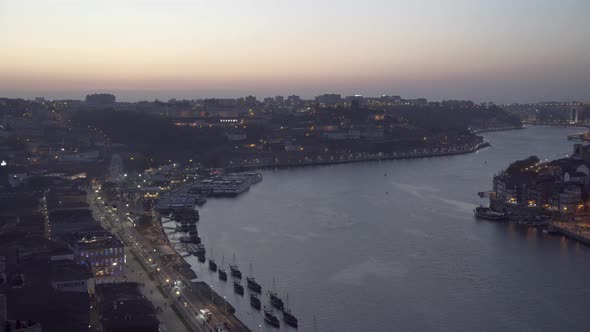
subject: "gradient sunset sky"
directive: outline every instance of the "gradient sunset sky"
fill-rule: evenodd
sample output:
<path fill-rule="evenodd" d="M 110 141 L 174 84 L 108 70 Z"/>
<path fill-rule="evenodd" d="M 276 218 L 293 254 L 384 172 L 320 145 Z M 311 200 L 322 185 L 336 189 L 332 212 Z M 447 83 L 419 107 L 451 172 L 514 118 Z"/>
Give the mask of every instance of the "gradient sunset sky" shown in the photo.
<path fill-rule="evenodd" d="M 0 0 L 0 96 L 11 97 L 83 98 L 85 94 L 93 92 L 114 92 L 120 100 L 146 100 L 175 98 L 234 97 L 253 94 L 259 97 L 294 94 L 309 97 L 323 93 L 362 94 L 368 96 L 391 94 L 435 100 L 450 99 L 471 99 L 476 101 L 521 102 L 548 100 L 575 100 L 590 101 L 590 1 L 586 0 L 424 0 L 406 1 L 384 0 L 194 0 L 190 1 L 172 0 L 149 1 L 133 0 Z"/>

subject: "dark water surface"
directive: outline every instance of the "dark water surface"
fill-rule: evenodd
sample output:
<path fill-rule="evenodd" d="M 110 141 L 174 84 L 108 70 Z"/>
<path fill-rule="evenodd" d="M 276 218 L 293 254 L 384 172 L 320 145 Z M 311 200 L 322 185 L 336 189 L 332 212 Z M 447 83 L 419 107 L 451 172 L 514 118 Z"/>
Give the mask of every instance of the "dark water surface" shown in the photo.
<path fill-rule="evenodd" d="M 218 263 L 223 253 L 226 264 L 231 262 L 234 252 L 242 272 L 247 276 L 250 262 L 264 292 L 272 287 L 272 278 L 276 277 L 276 288 L 283 297 L 288 293 L 290 306 L 300 321 L 300 331 L 313 331 L 315 314 L 318 331 L 481 330 L 537 331 L 542 330 L 587 330 L 590 325 L 590 249 L 562 237 L 546 235 L 537 230 L 506 223 L 478 221 L 473 218 L 472 209 L 481 202 L 475 192 L 491 189 L 492 175 L 513 161 L 534 154 L 543 159 L 563 157 L 573 149 L 565 136 L 582 130 L 570 128 L 531 127 L 530 129 L 483 134 L 492 146 L 473 154 L 425 159 L 374 162 L 271 171 L 263 171 L 264 180 L 239 197 L 232 199 L 211 199 L 201 210 L 200 232 L 208 249 L 212 248 Z M 237 307 L 239 317 L 255 331 L 274 330 L 265 324 L 260 313 L 250 308 L 248 296 L 240 297 L 234 294 L 231 282 L 224 283 L 193 257 L 191 261 L 200 277 Z"/>

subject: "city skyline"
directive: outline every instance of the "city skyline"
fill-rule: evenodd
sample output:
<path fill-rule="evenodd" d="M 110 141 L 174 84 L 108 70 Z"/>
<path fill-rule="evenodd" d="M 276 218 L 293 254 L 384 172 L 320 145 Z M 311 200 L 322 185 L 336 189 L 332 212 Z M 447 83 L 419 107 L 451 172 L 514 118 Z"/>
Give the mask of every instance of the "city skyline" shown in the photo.
<path fill-rule="evenodd" d="M 286 2 L 264 1 L 199 3 L 186 1 L 93 1 L 81 3 L 72 1 L 8 1 L 0 2 L 0 41 L 4 46 L 0 61 L 0 95 L 7 97 L 37 97 L 82 99 L 87 93 L 102 92 L 115 93 L 120 101 L 217 97 L 296 95 L 308 98 L 325 93 L 373 96 L 392 94 L 413 98 L 424 97 L 430 100 L 463 99 L 504 103 L 519 102 L 590 100 L 590 24 L 585 18 L 590 6 L 586 1 L 521 1 L 516 4 L 506 1 L 449 1 L 442 4 L 437 1 L 419 1 L 408 3 L 400 1 L 324 1 L 319 5 L 311 1 Z"/>

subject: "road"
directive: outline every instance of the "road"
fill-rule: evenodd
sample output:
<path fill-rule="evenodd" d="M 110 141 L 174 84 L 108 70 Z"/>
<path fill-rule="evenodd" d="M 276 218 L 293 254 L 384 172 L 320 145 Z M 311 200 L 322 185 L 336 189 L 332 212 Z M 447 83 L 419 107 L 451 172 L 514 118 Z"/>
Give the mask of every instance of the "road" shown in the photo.
<path fill-rule="evenodd" d="M 196 321 L 196 317 L 190 317 L 186 310 L 179 309 L 180 312 L 185 311 L 187 318 L 194 320 L 191 325 L 191 328 L 187 327 L 177 313 L 173 310 L 174 298 L 168 294 L 164 295 L 158 288 L 160 281 L 158 278 L 150 279 L 150 272 L 144 266 L 149 266 L 151 257 L 146 258 L 147 252 L 143 244 L 138 242 L 142 239 L 136 238 L 130 238 L 126 231 L 125 223 L 120 222 L 119 218 L 105 209 L 104 207 L 97 203 L 97 197 L 92 193 L 88 195 L 89 205 L 96 219 L 100 221 L 103 226 L 119 236 L 119 237 L 125 244 L 127 263 L 124 280 L 137 282 L 143 285 L 140 289 L 146 298 L 150 300 L 156 308 L 160 307 L 161 311 L 156 314 L 161 323 L 161 331 L 178 331 L 182 332 L 187 331 L 210 331 L 202 326 L 202 323 Z M 178 304 L 177 307 L 183 307 Z"/>

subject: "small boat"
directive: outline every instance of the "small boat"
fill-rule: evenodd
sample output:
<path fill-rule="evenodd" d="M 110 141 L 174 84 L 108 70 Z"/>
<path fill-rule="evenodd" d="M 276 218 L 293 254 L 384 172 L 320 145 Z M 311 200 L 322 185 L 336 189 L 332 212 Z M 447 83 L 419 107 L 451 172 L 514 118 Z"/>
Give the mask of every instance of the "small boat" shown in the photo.
<path fill-rule="evenodd" d="M 216 263 L 214 259 L 213 258 L 213 249 L 211 249 L 211 255 L 209 259 L 209 269 L 214 272 L 216 272 L 218 268 Z"/>
<path fill-rule="evenodd" d="M 264 310 L 264 318 L 266 322 L 272 326 L 279 328 L 280 327 L 280 323 L 278 319 L 274 314 L 272 310 L 272 309 L 265 307 Z"/>
<path fill-rule="evenodd" d="M 239 294 L 240 295 L 244 295 L 244 288 L 239 281 L 234 281 L 234 283 L 233 284 L 235 293 Z"/>
<path fill-rule="evenodd" d="M 251 306 L 258 310 L 262 309 L 261 308 L 261 302 L 257 295 L 252 293 L 250 295 L 250 302 Z"/>
<path fill-rule="evenodd" d="M 218 276 L 220 280 L 227 281 L 227 274 L 225 270 L 223 268 L 224 262 L 224 258 L 222 255 L 222 260 L 221 267 L 219 267 L 218 272 Z"/>
<path fill-rule="evenodd" d="M 227 274 L 224 270 L 220 268 L 218 271 L 218 275 L 220 280 L 227 281 Z"/>
<path fill-rule="evenodd" d="M 282 311 L 284 308 L 284 304 L 282 300 L 282 299 L 279 298 L 278 295 L 275 290 L 276 288 L 276 281 L 274 277 L 273 278 L 273 291 L 270 291 L 268 292 L 270 300 L 271 305 L 278 309 Z"/>
<path fill-rule="evenodd" d="M 286 299 L 287 305 L 283 311 L 283 319 L 286 324 L 295 328 L 299 327 L 298 326 L 298 319 L 292 314 L 290 309 L 286 308 L 288 307 L 289 300 L 288 293 Z"/>
<path fill-rule="evenodd" d="M 195 204 L 200 205 L 201 205 L 205 204 L 207 200 L 205 196 L 197 195 L 199 196 L 195 196 Z"/>
<path fill-rule="evenodd" d="M 238 269 L 236 265 L 229 265 L 230 269 L 231 275 L 237 278 L 241 279 L 242 277 L 241 271 Z"/>
<path fill-rule="evenodd" d="M 256 282 L 252 272 L 252 264 L 250 264 L 250 276 L 246 277 L 247 284 L 249 289 L 255 292 L 260 294 L 262 289 L 261 285 Z"/>
<path fill-rule="evenodd" d="M 283 319 L 286 324 L 293 327 L 297 328 L 298 326 L 298 320 L 294 315 L 293 316 L 289 310 L 284 310 L 283 313 Z"/>
<path fill-rule="evenodd" d="M 216 263 L 215 260 L 210 258 L 209 261 L 209 269 L 214 272 L 216 272 L 218 268 Z"/>
<path fill-rule="evenodd" d="M 474 209 L 474 213 L 477 218 L 481 218 L 482 219 L 498 221 L 499 220 L 504 220 L 508 218 L 507 214 L 499 212 L 494 211 L 487 207 L 486 207 L 481 206 Z"/>
<path fill-rule="evenodd" d="M 242 274 L 240 270 L 238 268 L 237 264 L 235 263 L 236 259 L 235 258 L 235 254 L 233 258 L 234 262 L 233 266 L 232 264 L 229 265 L 230 269 L 230 271 L 231 275 L 235 277 L 240 279 L 242 278 Z"/>
<path fill-rule="evenodd" d="M 270 291 L 269 294 L 270 299 L 270 303 L 276 308 L 280 310 L 283 310 L 284 308 L 284 304 L 282 300 L 282 299 L 279 298 L 276 292 L 272 291 Z"/>
<path fill-rule="evenodd" d="M 195 255 L 199 256 L 200 255 L 205 255 L 206 251 L 204 244 L 197 244 Z"/>
<path fill-rule="evenodd" d="M 546 229 L 547 233 L 550 234 L 558 234 L 559 232 L 557 228 L 556 230 L 556 228 L 552 226 L 548 226 Z"/>
<path fill-rule="evenodd" d="M 248 288 L 253 291 L 260 294 L 262 289 L 261 285 L 256 282 L 254 278 L 254 277 L 246 277 Z"/>

